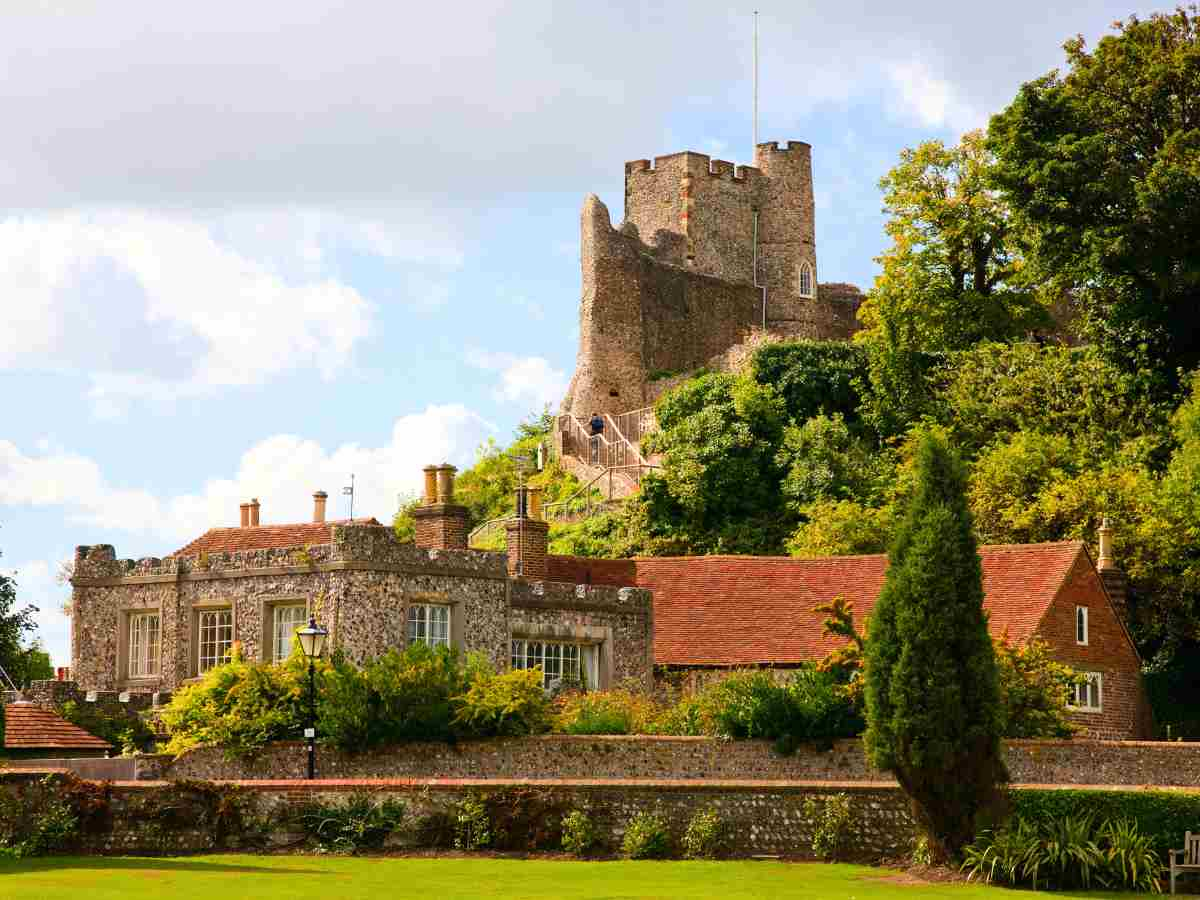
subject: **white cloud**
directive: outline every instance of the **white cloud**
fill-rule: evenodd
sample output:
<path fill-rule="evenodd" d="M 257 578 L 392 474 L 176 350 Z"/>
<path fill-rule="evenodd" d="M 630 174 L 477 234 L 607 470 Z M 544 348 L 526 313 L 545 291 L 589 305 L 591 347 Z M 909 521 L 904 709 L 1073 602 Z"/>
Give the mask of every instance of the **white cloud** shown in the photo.
<path fill-rule="evenodd" d="M 91 215 L 68 213 L 0 220 L 0 323 L 0 368 L 88 372 L 92 397 L 101 405 L 118 405 L 126 397 L 164 398 L 192 396 L 224 387 L 255 384 L 295 369 L 314 368 L 328 379 L 351 361 L 353 348 L 371 332 L 371 307 L 358 291 L 330 276 L 310 271 L 296 279 L 217 240 L 211 228 L 202 223 L 146 213 L 128 212 Z"/>
<path fill-rule="evenodd" d="M 950 81 L 934 73 L 926 62 L 918 58 L 905 62 L 892 64 L 887 67 L 887 73 L 894 87 L 898 90 L 905 118 L 915 118 L 920 125 L 935 128 L 948 128 L 961 132 L 985 126 L 988 116 L 964 100 L 958 87 Z"/>
<path fill-rule="evenodd" d="M 521 357 L 508 353 L 494 353 L 476 349 L 468 354 L 467 361 L 479 369 L 498 373 L 498 383 L 493 392 L 495 399 L 512 404 L 522 404 L 539 409 L 547 404 L 555 407 L 565 394 L 568 381 L 566 372 L 553 367 L 548 360 L 540 356 Z"/>
<path fill-rule="evenodd" d="M 446 461 L 462 466 L 471 463 L 475 448 L 497 428 L 461 404 L 439 405 L 396 419 L 389 442 L 377 448 L 350 443 L 328 450 L 315 440 L 294 435 L 276 435 L 257 442 L 242 454 L 236 473 L 210 478 L 193 492 L 166 497 L 110 484 L 94 460 L 61 449 L 39 454 L 25 454 L 13 442 L 0 440 L 0 506 L 61 507 L 67 521 L 138 535 L 152 545 L 119 546 L 117 551 L 130 555 L 166 554 L 210 527 L 237 525 L 239 504 L 255 496 L 262 502 L 262 523 L 308 521 L 312 511 L 311 493 L 321 488 L 330 494 L 330 518 L 344 517 L 346 500 L 340 493 L 352 473 L 356 476 L 355 517 L 373 516 L 386 523 L 397 509 L 397 496 L 420 492 L 423 465 Z"/>

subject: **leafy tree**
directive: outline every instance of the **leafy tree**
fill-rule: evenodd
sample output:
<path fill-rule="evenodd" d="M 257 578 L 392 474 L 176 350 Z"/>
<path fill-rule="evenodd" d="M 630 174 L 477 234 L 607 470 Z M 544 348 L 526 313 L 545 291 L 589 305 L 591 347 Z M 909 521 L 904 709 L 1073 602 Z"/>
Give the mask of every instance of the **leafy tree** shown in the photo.
<path fill-rule="evenodd" d="M 45 671 L 49 666 L 48 658 L 37 644 L 31 647 L 23 646 L 25 638 L 35 632 L 37 607 L 30 604 L 18 607 L 17 582 L 13 577 L 0 573 L 0 664 L 14 682 L 20 687 L 37 678 L 53 677 Z"/>
<path fill-rule="evenodd" d="M 993 163 L 981 131 L 967 133 L 956 147 L 947 147 L 935 139 L 902 151 L 900 162 L 880 181 L 888 221 L 885 228 L 893 243 L 879 260 L 883 270 L 859 312 L 868 342 L 887 322 L 895 326 L 902 349 L 949 351 L 966 348 L 982 340 L 1004 340 L 1050 324 L 1045 311 L 1019 283 L 1021 260 L 1015 251 L 1009 212 L 988 182 Z"/>
<path fill-rule="evenodd" d="M 1003 720 L 1002 733 L 1006 738 L 1068 738 L 1076 730 L 1070 719 L 1067 705 L 1071 686 L 1079 679 L 1071 668 L 1052 659 L 1045 642 L 1037 638 L 1020 645 L 1011 644 L 1006 635 L 994 641 Z"/>
<path fill-rule="evenodd" d="M 647 516 L 648 538 L 682 552 L 778 552 L 788 529 L 779 487 L 781 470 L 775 456 L 785 422 L 784 403 L 772 386 L 759 384 L 752 377 L 720 373 L 701 376 L 664 395 L 655 407 L 660 429 L 646 440 L 646 451 L 662 454 L 662 469 L 644 479 L 639 500 Z"/>
<path fill-rule="evenodd" d="M 401 500 L 400 507 L 393 518 L 393 530 L 398 540 L 404 542 L 413 542 L 416 538 L 416 530 L 414 512 L 423 502 L 420 497 L 410 495 Z"/>
<path fill-rule="evenodd" d="M 1117 360 L 1131 367 L 1138 363 L 1137 348 L 1149 347 L 1147 360 L 1168 376 L 1200 363 L 1200 104 L 1200 18 L 1194 5 L 1142 19 L 1132 16 L 1090 50 L 1081 36 L 1066 41 L 1067 72 L 1054 71 L 1023 86 L 1010 106 L 991 120 L 988 145 L 998 158 L 993 179 L 1028 231 L 1033 274 L 1056 293 L 1068 295 L 1082 308 L 1085 331 Z"/>
<path fill-rule="evenodd" d="M 750 360 L 750 374 L 760 384 L 772 386 L 784 401 L 786 418 L 799 424 L 818 415 L 840 416 L 850 425 L 856 425 L 861 399 L 857 376 L 866 362 L 862 347 L 847 342 L 798 340 L 766 344 L 755 351 Z"/>
<path fill-rule="evenodd" d="M 961 462 L 941 437 L 929 432 L 918 441 L 915 490 L 889 551 L 890 563 L 882 590 L 871 619 L 866 661 L 867 751 L 875 767 L 892 772 L 912 800 L 915 816 L 936 854 L 951 858 L 975 836 L 977 819 L 997 798 L 997 782 L 1007 777 L 1000 754 L 1001 716 L 996 664 L 983 607 L 982 571 L 965 494 L 965 476 Z"/>
<path fill-rule="evenodd" d="M 777 460 L 785 472 L 781 486 L 784 497 L 794 509 L 800 510 L 817 501 L 848 498 L 874 499 L 881 491 L 883 481 L 896 466 L 890 452 L 878 450 L 854 434 L 838 412 L 830 416 L 818 415 L 800 424 L 790 425 L 784 430 Z"/>
<path fill-rule="evenodd" d="M 894 509 L 890 506 L 877 508 L 866 506 L 852 500 L 821 500 L 801 508 L 805 519 L 786 542 L 789 555 L 800 557 L 811 557 L 879 553 L 885 550 L 894 525 Z"/>

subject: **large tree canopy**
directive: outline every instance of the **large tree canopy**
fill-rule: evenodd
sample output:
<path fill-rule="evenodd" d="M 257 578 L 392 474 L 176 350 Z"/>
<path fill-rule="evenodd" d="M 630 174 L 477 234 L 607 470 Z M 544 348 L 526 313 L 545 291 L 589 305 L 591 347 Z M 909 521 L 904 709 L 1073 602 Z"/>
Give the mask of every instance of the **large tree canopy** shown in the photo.
<path fill-rule="evenodd" d="M 1143 20 L 1132 16 L 1090 51 L 1080 36 L 1065 43 L 1069 71 L 1053 72 L 1023 86 L 1012 104 L 990 122 L 988 145 L 998 158 L 994 179 L 1026 229 L 1029 256 L 1037 278 L 1051 294 L 1072 297 L 1084 314 L 1083 323 L 1090 337 L 1132 366 L 1142 357 L 1133 351 L 1144 345 L 1166 373 L 1200 364 L 1200 23 L 1195 5 Z"/>
<path fill-rule="evenodd" d="M 18 606 L 17 583 L 14 578 L 0 573 L 0 665 L 19 688 L 33 679 L 50 677 L 48 656 L 35 644 L 31 647 L 25 645 L 25 639 L 36 630 L 35 615 L 38 609 L 32 605 Z"/>

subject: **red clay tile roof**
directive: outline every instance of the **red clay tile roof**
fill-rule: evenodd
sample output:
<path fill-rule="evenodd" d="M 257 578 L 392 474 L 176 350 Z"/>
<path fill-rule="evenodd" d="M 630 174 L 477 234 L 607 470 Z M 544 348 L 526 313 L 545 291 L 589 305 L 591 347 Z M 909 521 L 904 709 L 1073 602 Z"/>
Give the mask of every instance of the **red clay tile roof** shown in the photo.
<path fill-rule="evenodd" d="M 852 603 L 858 628 L 872 611 L 884 580 L 888 560 L 884 555 L 814 558 L 705 556 L 636 559 L 636 584 L 654 591 L 655 662 L 660 664 L 729 666 L 762 663 L 789 664 L 818 659 L 843 641 L 822 635 L 823 616 L 812 609 L 840 595 Z M 993 636 L 1006 633 L 1017 644 L 1030 639 L 1084 547 L 1080 542 L 980 546 L 986 604 Z M 572 566 L 565 562 L 550 565 L 567 572 Z"/>
<path fill-rule="evenodd" d="M 208 553 L 299 547 L 332 543 L 332 526 L 353 524 L 366 525 L 381 525 L 372 517 L 362 519 L 329 521 L 322 523 L 306 523 L 244 527 L 213 528 L 173 553 L 176 557 L 197 555 L 202 551 Z"/>
<path fill-rule="evenodd" d="M 18 702 L 4 706 L 4 746 L 5 750 L 82 749 L 110 750 L 114 747 L 106 741 L 65 720 L 52 711 L 28 702 Z"/>

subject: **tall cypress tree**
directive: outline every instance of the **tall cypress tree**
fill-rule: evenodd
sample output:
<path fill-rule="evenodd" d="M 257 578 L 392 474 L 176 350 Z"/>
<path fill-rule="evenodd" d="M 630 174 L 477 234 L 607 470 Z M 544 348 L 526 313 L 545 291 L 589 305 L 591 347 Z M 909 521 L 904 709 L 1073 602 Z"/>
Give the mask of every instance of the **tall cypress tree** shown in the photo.
<path fill-rule="evenodd" d="M 866 659 L 867 752 L 874 766 L 893 773 L 911 800 L 916 820 L 929 839 L 931 850 L 944 858 L 953 857 L 974 838 L 977 817 L 997 799 L 997 783 L 1007 778 L 1000 752 L 1001 721 L 996 662 L 983 607 L 982 570 L 966 498 L 964 466 L 942 437 L 928 433 L 921 438 L 917 455 L 917 485 L 891 547 L 886 580 L 871 619 Z"/>

